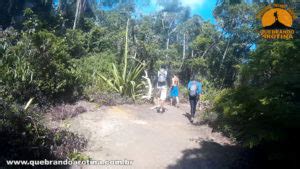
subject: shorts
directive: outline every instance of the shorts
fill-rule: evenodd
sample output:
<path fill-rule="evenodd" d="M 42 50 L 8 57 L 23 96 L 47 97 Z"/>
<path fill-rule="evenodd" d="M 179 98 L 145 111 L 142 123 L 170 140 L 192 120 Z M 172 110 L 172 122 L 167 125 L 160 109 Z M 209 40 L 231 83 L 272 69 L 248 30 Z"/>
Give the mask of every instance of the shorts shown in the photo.
<path fill-rule="evenodd" d="M 168 89 L 164 88 L 160 90 L 160 100 L 164 100 L 162 101 L 166 100 L 167 96 L 167 90 Z"/>
<path fill-rule="evenodd" d="M 165 82 L 158 82 L 157 85 L 159 89 L 167 86 L 167 83 Z"/>

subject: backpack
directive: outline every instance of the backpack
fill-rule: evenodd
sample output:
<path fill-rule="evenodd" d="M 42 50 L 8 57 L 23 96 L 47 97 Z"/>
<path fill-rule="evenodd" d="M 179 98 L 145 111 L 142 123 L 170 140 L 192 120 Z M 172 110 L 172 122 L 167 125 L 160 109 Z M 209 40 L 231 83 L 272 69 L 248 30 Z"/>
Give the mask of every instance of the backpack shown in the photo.
<path fill-rule="evenodd" d="M 167 77 L 166 76 L 166 71 L 160 71 L 158 77 L 158 82 L 166 82 Z"/>
<path fill-rule="evenodd" d="M 197 95 L 197 87 L 198 89 L 197 84 L 194 80 L 194 82 L 192 82 L 189 90 L 189 95 L 193 97 Z"/>

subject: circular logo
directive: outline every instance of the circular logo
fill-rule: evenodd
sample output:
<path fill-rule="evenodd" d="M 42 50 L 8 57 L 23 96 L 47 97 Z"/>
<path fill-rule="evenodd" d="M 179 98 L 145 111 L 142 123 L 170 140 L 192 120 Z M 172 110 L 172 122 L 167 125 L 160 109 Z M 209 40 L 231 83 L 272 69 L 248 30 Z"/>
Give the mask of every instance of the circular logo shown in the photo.
<path fill-rule="evenodd" d="M 278 26 L 291 27 L 293 23 L 293 18 L 292 16 L 287 10 L 279 8 L 272 8 L 263 14 L 262 19 L 262 25 L 263 27 Z"/>

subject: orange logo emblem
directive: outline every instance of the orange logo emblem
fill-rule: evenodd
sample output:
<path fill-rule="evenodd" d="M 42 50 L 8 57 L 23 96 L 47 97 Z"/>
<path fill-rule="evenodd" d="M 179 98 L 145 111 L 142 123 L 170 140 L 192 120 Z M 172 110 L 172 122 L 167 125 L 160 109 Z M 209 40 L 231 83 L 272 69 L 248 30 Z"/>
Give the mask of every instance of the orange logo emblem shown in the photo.
<path fill-rule="evenodd" d="M 295 14 L 294 13 L 290 8 L 289 10 L 285 4 L 274 4 L 266 7 L 262 10 L 260 12 L 257 16 L 257 18 L 261 19 L 262 27 L 260 31 L 261 36 L 266 39 L 286 39 L 284 40 L 292 39 L 295 32 L 294 28 L 291 26 L 293 26 L 293 22 L 296 18 Z"/>

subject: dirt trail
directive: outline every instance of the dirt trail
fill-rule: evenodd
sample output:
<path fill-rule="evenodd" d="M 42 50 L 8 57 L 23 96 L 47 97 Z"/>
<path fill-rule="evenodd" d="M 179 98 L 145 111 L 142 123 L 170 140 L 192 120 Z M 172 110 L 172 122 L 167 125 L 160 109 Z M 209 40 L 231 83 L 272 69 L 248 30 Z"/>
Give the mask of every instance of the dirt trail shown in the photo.
<path fill-rule="evenodd" d="M 133 160 L 133 164 L 129 166 L 111 166 L 107 168 L 123 168 L 146 169 L 185 169 L 207 169 L 230 168 L 232 156 L 236 155 L 236 151 L 231 151 L 229 140 L 218 133 L 212 133 L 212 129 L 206 125 L 196 126 L 192 125 L 184 115 L 188 109 L 187 105 L 184 105 L 179 108 L 168 106 L 166 112 L 161 114 L 150 109 L 152 105 L 125 105 L 113 107 L 103 107 L 97 108 L 95 105 L 89 104 L 89 112 L 81 114 L 74 118 L 68 120 L 68 128 L 72 131 L 81 134 L 87 138 L 89 142 L 85 154 L 95 160 Z M 101 166 L 90 166 L 85 168 L 98 168 Z"/>

